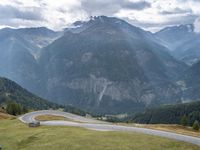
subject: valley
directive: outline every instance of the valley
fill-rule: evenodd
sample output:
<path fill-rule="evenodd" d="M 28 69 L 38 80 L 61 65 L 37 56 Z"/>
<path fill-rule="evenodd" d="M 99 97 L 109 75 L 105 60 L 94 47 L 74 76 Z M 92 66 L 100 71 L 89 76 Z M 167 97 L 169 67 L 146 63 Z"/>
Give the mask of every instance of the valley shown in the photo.
<path fill-rule="evenodd" d="M 64 0 L 51 1 L 43 0 L 0 0 L 0 150 L 83 150 L 199 150 L 200 144 L 200 19 L 200 2 L 196 0 L 171 0 L 164 2 L 160 0 L 109 0 L 105 1 L 79 0 L 68 1 Z"/>

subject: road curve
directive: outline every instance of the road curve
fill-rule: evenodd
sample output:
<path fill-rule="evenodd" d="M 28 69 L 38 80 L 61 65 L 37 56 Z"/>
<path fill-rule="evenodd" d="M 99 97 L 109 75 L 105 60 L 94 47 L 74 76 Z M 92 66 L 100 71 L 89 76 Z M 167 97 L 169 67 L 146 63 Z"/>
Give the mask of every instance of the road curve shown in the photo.
<path fill-rule="evenodd" d="M 194 144 L 200 146 L 200 138 L 196 137 L 189 136 L 185 135 L 178 134 L 170 132 L 156 130 L 143 128 L 136 127 L 132 127 L 117 125 L 110 124 L 105 122 L 103 122 L 93 119 L 83 117 L 69 113 L 57 111 L 50 110 L 46 110 L 42 111 L 39 111 L 28 113 L 18 118 L 20 120 L 25 123 L 29 123 L 35 121 L 35 117 L 40 115 L 44 115 L 48 114 L 51 115 L 62 116 L 74 121 L 45 121 L 39 122 L 43 125 L 56 126 L 70 126 L 83 127 L 88 129 L 104 131 L 118 131 L 133 132 L 137 132 L 152 135 L 164 137 L 177 140 L 186 142 Z"/>

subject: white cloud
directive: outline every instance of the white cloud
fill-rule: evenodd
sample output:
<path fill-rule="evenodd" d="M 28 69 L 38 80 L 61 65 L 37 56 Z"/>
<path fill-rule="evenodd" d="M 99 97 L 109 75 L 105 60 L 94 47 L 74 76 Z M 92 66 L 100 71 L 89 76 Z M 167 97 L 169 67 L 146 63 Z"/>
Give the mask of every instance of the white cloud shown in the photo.
<path fill-rule="evenodd" d="M 0 6 L 10 6 L 10 7 L 14 8 L 20 12 L 27 13 L 22 15 L 18 14 L 13 17 L 13 10 L 10 9 L 5 15 L 1 15 L 0 20 L 0 26 L 6 26 L 17 27 L 22 26 L 26 27 L 35 26 L 44 26 L 48 27 L 52 29 L 59 30 L 69 25 L 77 20 L 83 20 L 87 19 L 91 15 L 102 15 L 113 16 L 125 19 L 135 25 L 139 26 L 148 30 L 158 30 L 163 27 L 170 25 L 193 23 L 200 15 L 200 0 L 136 0 L 0 0 Z M 12 14 L 11 16 L 6 16 L 6 14 Z M 31 17 L 34 18 L 31 21 Z M 0 7 L 0 12 L 2 11 Z M 6 18 L 1 18 L 3 16 Z"/>
<path fill-rule="evenodd" d="M 197 18 L 194 23 L 194 30 L 196 33 L 200 33 L 200 18 Z"/>

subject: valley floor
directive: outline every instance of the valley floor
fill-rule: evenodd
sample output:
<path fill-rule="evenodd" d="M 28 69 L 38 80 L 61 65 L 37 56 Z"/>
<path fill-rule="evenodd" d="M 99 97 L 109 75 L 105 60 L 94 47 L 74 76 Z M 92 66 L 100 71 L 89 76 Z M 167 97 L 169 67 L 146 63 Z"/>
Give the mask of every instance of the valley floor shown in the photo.
<path fill-rule="evenodd" d="M 77 127 L 61 127 L 41 126 L 37 128 L 30 128 L 25 124 L 21 123 L 19 120 L 15 119 L 9 120 L 11 119 L 0 120 L 0 144 L 3 148 L 3 150 L 45 150 L 43 149 L 53 150 L 57 149 L 62 150 L 145 150 L 143 149 L 153 150 L 199 150 L 199 147 L 191 144 L 154 136 L 141 134 L 137 133 L 111 132 L 112 131 L 106 132 L 94 131 Z"/>

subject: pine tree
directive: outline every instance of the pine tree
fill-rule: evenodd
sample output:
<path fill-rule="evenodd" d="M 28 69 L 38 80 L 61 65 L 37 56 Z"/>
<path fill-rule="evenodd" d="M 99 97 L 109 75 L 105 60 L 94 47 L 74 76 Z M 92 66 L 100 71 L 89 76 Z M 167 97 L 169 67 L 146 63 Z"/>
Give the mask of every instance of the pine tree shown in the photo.
<path fill-rule="evenodd" d="M 188 118 L 185 114 L 181 119 L 181 125 L 186 126 L 188 125 Z"/>
<path fill-rule="evenodd" d="M 12 115 L 16 115 L 14 116 L 22 114 L 22 106 L 18 104 L 15 102 L 10 102 L 7 104 L 6 111 L 7 113 Z"/>
<path fill-rule="evenodd" d="M 199 122 L 196 120 L 195 121 L 193 124 L 193 129 L 198 131 L 200 128 Z"/>

